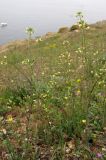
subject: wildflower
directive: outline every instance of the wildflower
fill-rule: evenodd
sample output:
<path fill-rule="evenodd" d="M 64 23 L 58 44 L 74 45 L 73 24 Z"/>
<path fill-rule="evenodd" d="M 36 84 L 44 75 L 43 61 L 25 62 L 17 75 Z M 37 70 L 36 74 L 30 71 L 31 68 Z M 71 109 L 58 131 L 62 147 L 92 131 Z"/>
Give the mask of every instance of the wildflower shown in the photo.
<path fill-rule="evenodd" d="M 102 97 L 102 93 L 100 91 L 97 95 L 98 97 Z"/>
<path fill-rule="evenodd" d="M 64 97 L 65 100 L 69 99 L 67 98 L 69 97 Z"/>
<path fill-rule="evenodd" d="M 86 124 L 86 120 L 85 119 L 81 121 L 83 122 L 81 123 Z"/>
<path fill-rule="evenodd" d="M 106 152 L 106 148 L 102 148 L 102 151 L 105 152 Z"/>
<path fill-rule="evenodd" d="M 42 38 L 39 38 L 40 43 L 42 40 Z"/>
<path fill-rule="evenodd" d="M 4 59 L 8 58 L 6 57 L 8 56 L 4 56 Z"/>
<path fill-rule="evenodd" d="M 3 65 L 3 61 L 1 61 L 1 65 Z"/>
<path fill-rule="evenodd" d="M 2 131 L 5 136 L 7 132 L 6 129 L 3 128 Z"/>
<path fill-rule="evenodd" d="M 42 94 L 42 97 L 45 98 L 47 97 L 47 94 Z"/>
<path fill-rule="evenodd" d="M 102 81 L 98 82 L 98 85 L 101 85 L 102 83 Z"/>
<path fill-rule="evenodd" d="M 89 30 L 90 28 L 90 26 L 86 27 L 86 30 Z"/>
<path fill-rule="evenodd" d="M 81 53 L 82 53 L 82 49 L 80 48 L 78 48 L 78 52 Z"/>
<path fill-rule="evenodd" d="M 68 44 L 70 44 L 70 42 L 66 40 L 64 42 L 63 40 L 63 45 Z"/>
<path fill-rule="evenodd" d="M 12 115 L 8 115 L 7 118 L 7 122 L 12 123 L 13 122 L 13 118 Z"/>
<path fill-rule="evenodd" d="M 7 65 L 7 62 L 3 61 L 1 61 L 0 64 L 3 65 Z"/>
<path fill-rule="evenodd" d="M 55 76 L 56 75 L 52 75 L 53 79 Z"/>
<path fill-rule="evenodd" d="M 46 73 L 42 72 L 42 76 L 43 75 Z"/>
<path fill-rule="evenodd" d="M 76 94 L 78 97 L 81 93 L 80 89 L 79 88 L 76 92 Z"/>
<path fill-rule="evenodd" d="M 80 83 L 82 81 L 79 79 L 77 79 L 77 83 Z"/>
<path fill-rule="evenodd" d="M 34 29 L 31 27 L 27 27 L 25 31 L 28 35 L 29 39 L 31 39 L 32 35 L 33 33 L 34 35 Z"/>
<path fill-rule="evenodd" d="M 95 72 L 91 71 L 91 75 L 92 74 Z"/>
<path fill-rule="evenodd" d="M 60 74 L 62 72 L 57 72 L 57 74 Z"/>
<path fill-rule="evenodd" d="M 102 154 L 101 153 L 97 153 L 97 158 L 102 158 Z"/>
<path fill-rule="evenodd" d="M 95 77 L 99 77 L 100 76 L 96 73 L 95 72 Z"/>
<path fill-rule="evenodd" d="M 22 64 L 26 64 L 26 65 L 31 61 L 28 59 L 26 59 L 21 62 Z"/>
<path fill-rule="evenodd" d="M 13 81 L 15 80 L 11 80 L 11 83 L 15 82 Z"/>
<path fill-rule="evenodd" d="M 52 122 L 49 122 L 50 125 L 52 125 Z"/>
<path fill-rule="evenodd" d="M 25 137 L 25 141 L 28 141 L 27 137 L 26 139 Z"/>
<path fill-rule="evenodd" d="M 103 130 L 106 131 L 106 127 L 104 127 Z"/>

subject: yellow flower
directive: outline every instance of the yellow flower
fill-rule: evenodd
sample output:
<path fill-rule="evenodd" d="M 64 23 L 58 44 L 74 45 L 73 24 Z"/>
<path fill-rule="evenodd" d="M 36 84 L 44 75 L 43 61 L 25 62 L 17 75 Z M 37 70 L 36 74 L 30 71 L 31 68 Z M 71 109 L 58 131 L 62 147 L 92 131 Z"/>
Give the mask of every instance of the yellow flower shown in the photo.
<path fill-rule="evenodd" d="M 64 97 L 65 100 L 69 99 L 67 98 L 69 97 Z"/>
<path fill-rule="evenodd" d="M 81 79 L 77 79 L 77 83 L 80 83 L 81 81 Z"/>
<path fill-rule="evenodd" d="M 86 27 L 86 30 L 89 30 L 90 28 L 90 26 Z"/>
<path fill-rule="evenodd" d="M 13 118 L 12 115 L 8 115 L 7 118 L 7 122 L 12 123 L 13 122 Z"/>
<path fill-rule="evenodd" d="M 43 98 L 46 98 L 47 96 L 47 94 L 43 94 Z"/>
<path fill-rule="evenodd" d="M 86 120 L 84 120 L 86 119 L 82 120 L 82 123 L 86 124 Z"/>
<path fill-rule="evenodd" d="M 81 93 L 82 92 L 78 89 L 76 92 L 76 94 L 78 97 Z"/>
<path fill-rule="evenodd" d="M 43 75 L 46 73 L 42 72 L 42 76 Z"/>
<path fill-rule="evenodd" d="M 8 58 L 6 57 L 8 56 L 4 56 L 4 59 Z"/>

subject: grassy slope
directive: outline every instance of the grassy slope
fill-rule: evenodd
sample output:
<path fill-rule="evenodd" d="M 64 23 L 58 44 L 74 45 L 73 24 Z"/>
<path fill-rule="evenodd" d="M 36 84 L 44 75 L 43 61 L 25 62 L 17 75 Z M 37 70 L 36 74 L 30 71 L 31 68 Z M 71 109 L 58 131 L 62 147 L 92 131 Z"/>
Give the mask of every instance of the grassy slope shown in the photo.
<path fill-rule="evenodd" d="M 47 38 L 42 41 L 37 43 L 33 41 L 29 49 L 28 49 L 27 45 L 27 41 L 20 42 L 16 42 L 5 47 L 5 46 L 1 48 L 0 60 L 2 61 L 4 59 L 3 56 L 7 55 L 7 60 L 9 63 L 16 64 L 21 63 L 24 59 L 29 58 L 29 59 L 38 61 L 41 60 L 42 59 L 48 63 L 48 65 L 53 66 L 53 64 L 56 68 L 57 63 L 55 66 L 56 60 L 60 54 L 64 53 L 67 51 L 69 51 L 72 55 L 72 57 L 75 56 L 75 52 L 81 45 L 81 34 L 79 33 L 71 32 L 67 32 L 69 33 L 57 34 L 51 38 Z M 90 49 L 92 53 L 94 51 L 96 50 L 100 50 L 103 49 L 105 54 L 106 46 L 105 44 L 106 40 L 106 27 L 104 24 L 103 26 L 94 28 L 92 28 L 86 32 L 86 41 L 88 48 L 87 47 L 88 52 Z M 10 68 L 9 66 L 10 72 L 12 68 L 12 73 L 13 75 L 16 71 L 16 69 L 14 67 L 10 66 Z M 1 66 L 0 77 L 2 77 L 1 80 L 2 81 L 3 76 L 4 72 L 2 72 L 2 64 Z M 70 45 L 67 44 L 67 42 L 66 42 L 66 46 L 62 44 L 65 42 L 63 41 L 68 41 L 70 42 Z M 5 73 L 6 72 L 8 72 L 7 66 L 6 65 L 6 71 L 4 66 Z M 7 50 L 6 52 L 4 51 Z M 37 60 L 38 58 L 39 60 Z M 11 49 L 8 49 L 9 48 Z M 4 83 L 4 80 L 3 81 Z"/>
<path fill-rule="evenodd" d="M 5 48 L 1 49 L 0 58 L 1 63 L 0 66 L 0 94 L 1 98 L 0 107 L 0 114 L 4 122 L 8 115 L 8 114 L 12 115 L 17 122 L 17 120 L 23 123 L 27 123 L 27 118 L 26 113 L 28 114 L 26 110 L 28 109 L 27 106 L 33 104 L 29 102 L 33 99 L 27 98 L 23 105 L 22 98 L 20 101 L 20 90 L 23 88 L 29 92 L 29 97 L 31 97 L 31 94 L 38 94 L 33 98 L 37 99 L 41 96 L 43 108 L 45 104 L 45 107 L 49 106 L 55 107 L 55 111 L 50 112 L 45 114 L 45 109 L 43 110 L 38 100 L 36 106 L 40 108 L 35 109 L 37 114 L 36 120 L 45 121 L 50 121 L 57 125 L 60 120 L 57 114 L 60 110 L 65 118 L 69 116 L 68 111 L 71 115 L 69 108 L 71 102 L 75 103 L 76 109 L 74 112 L 80 110 L 78 114 L 72 114 L 73 119 L 79 114 L 78 120 L 74 119 L 78 129 L 78 121 L 86 117 L 85 112 L 83 116 L 82 112 L 85 111 L 80 107 L 88 103 L 84 101 L 84 98 L 80 99 L 78 96 L 75 101 L 76 102 L 71 101 L 68 96 L 68 92 L 67 87 L 70 87 L 70 82 L 75 91 L 79 89 L 83 92 L 84 85 L 87 84 L 85 81 L 89 81 L 88 88 L 91 87 L 91 90 L 97 78 L 92 76 L 90 72 L 93 71 L 96 75 L 103 66 L 101 62 L 105 63 L 102 60 L 106 58 L 106 24 L 98 25 L 93 25 L 90 29 L 86 31 L 85 36 L 87 57 L 89 60 L 89 69 L 86 78 L 83 70 L 82 53 L 80 53 L 82 42 L 82 38 L 81 31 L 77 32 L 69 32 L 60 34 L 58 33 L 53 36 L 49 38 L 43 38 L 43 40 L 38 42 L 35 41 L 31 42 L 28 49 L 28 43 L 29 42 L 25 41 L 20 44 L 18 43 L 14 43 Z M 104 80 L 104 84 L 98 87 L 94 91 L 94 95 L 99 92 L 103 91 L 103 94 L 105 94 L 105 87 L 106 74 L 103 74 L 104 78 L 100 80 L 100 82 Z M 62 132 L 67 132 L 66 135 L 71 136 L 74 134 L 80 134 L 80 129 L 78 130 L 72 131 L 72 128 L 68 131 L 69 127 L 63 126 L 66 130 Z M 93 105 L 95 104 L 94 108 L 98 107 L 95 100 L 91 100 Z M 82 80 L 82 84 L 76 84 L 78 79 Z M 4 124 L 1 121 L 1 128 L 5 128 Z M 53 146 L 53 141 L 48 138 L 48 140 Z M 103 102 L 97 102 L 100 106 Z M 94 126 L 95 130 L 100 126 Z M 11 99 L 12 95 L 16 98 Z M 48 113 L 49 118 L 45 117 Z M 35 125 L 32 120 L 31 124 Z M 16 130 L 16 128 L 14 127 L 11 129 Z M 48 144 L 48 142 L 44 140 L 45 143 Z M 47 89 L 49 85 L 51 88 Z M 30 113 L 32 116 L 31 118 L 33 119 L 32 113 Z M 92 113 L 97 116 L 99 115 L 97 114 Z M 57 122 L 54 121 L 55 117 Z M 24 96 L 28 94 L 26 92 Z M 16 97 L 19 97 L 18 101 Z M 74 132 L 72 134 L 68 132 Z M 7 128 L 9 128 L 8 125 L 7 123 Z M 84 91 L 82 97 L 85 93 Z M 40 119 L 42 115 L 42 120 Z M 58 135 L 57 130 L 56 133 Z M 50 94 L 47 93 L 50 92 Z"/>

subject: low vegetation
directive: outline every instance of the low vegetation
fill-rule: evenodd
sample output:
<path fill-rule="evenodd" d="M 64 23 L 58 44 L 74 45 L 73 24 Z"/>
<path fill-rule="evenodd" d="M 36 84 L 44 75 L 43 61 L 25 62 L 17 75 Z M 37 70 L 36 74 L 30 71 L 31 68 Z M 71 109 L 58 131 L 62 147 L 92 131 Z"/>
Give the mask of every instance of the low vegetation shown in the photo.
<path fill-rule="evenodd" d="M 97 159 L 106 160 L 106 136 L 105 138 L 106 130 L 106 24 L 104 24 L 102 28 L 98 28 L 93 25 L 87 29 L 81 13 L 77 13 L 79 32 L 65 32 L 61 34 L 58 33 L 51 37 L 41 38 L 34 40 L 31 39 L 33 29 L 31 29 L 31 36 L 29 32 L 29 41 L 24 41 L 21 45 L 17 43 L 12 44 L 4 49 L 0 54 L 0 130 L 0 159 L 3 160 L 99 160 Z"/>
<path fill-rule="evenodd" d="M 64 33 L 69 31 L 69 28 L 67 27 L 61 27 L 58 32 L 59 33 Z"/>

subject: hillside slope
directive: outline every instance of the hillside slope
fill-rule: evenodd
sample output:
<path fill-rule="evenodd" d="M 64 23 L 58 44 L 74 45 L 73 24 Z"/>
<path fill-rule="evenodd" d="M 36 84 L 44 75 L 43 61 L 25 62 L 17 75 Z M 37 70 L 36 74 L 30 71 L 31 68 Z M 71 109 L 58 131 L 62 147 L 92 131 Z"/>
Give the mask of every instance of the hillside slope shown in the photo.
<path fill-rule="evenodd" d="M 0 50 L 0 159 L 7 160 L 30 160 L 71 160 L 95 160 L 101 158 L 105 160 L 106 158 L 106 140 L 105 136 L 106 132 L 106 23 L 104 22 L 91 25 L 89 29 L 80 30 L 70 31 L 66 31 L 61 33 L 57 33 L 47 36 L 47 35 L 35 40 L 18 41 L 1 47 Z"/>

